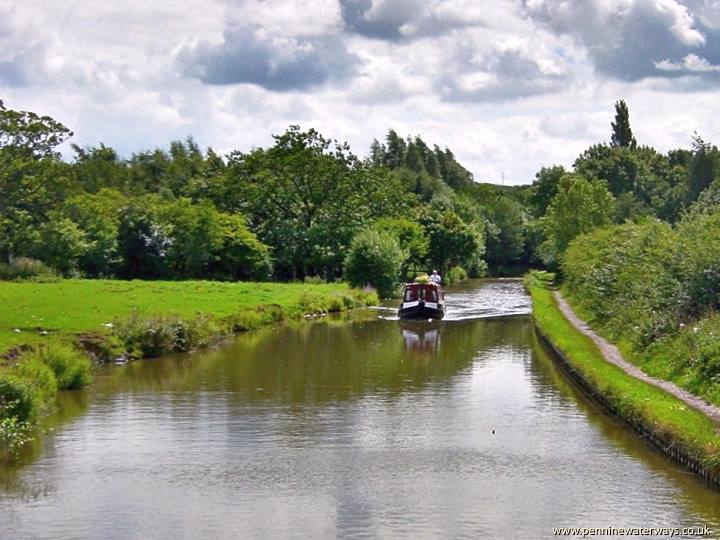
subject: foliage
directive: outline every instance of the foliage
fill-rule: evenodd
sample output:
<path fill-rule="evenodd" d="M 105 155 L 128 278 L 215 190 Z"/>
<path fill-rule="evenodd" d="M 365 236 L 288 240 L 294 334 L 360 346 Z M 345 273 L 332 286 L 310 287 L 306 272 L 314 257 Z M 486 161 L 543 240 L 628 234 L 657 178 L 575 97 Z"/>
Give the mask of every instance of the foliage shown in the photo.
<path fill-rule="evenodd" d="M 18 377 L 18 379 L 27 382 L 34 389 L 37 401 L 36 408 L 40 409 L 47 406 L 56 396 L 58 389 L 58 382 L 54 372 L 51 368 L 36 355 L 30 354 L 24 354 L 19 362 L 11 368 L 10 373 Z"/>
<path fill-rule="evenodd" d="M 71 275 L 78 270 L 80 260 L 88 251 L 90 246 L 85 231 L 71 220 L 58 214 L 53 214 L 39 228 L 37 241 L 31 252 L 35 258 L 41 258 L 50 266 L 65 276 Z"/>
<path fill-rule="evenodd" d="M 56 341 L 50 341 L 24 356 L 29 362 L 38 361 L 46 365 L 51 369 L 55 376 L 58 390 L 78 389 L 89 384 L 91 380 L 91 363 L 88 357 L 69 345 Z"/>
<path fill-rule="evenodd" d="M 669 447 L 679 447 L 713 471 L 718 471 L 720 441 L 712 420 L 700 412 L 689 407 L 673 396 L 626 373 L 618 367 L 606 361 L 596 345 L 586 336 L 580 333 L 562 314 L 553 298 L 551 289 L 552 275 L 539 273 L 530 275 L 526 281 L 532 297 L 534 318 L 539 329 L 564 356 L 573 372 L 580 376 L 584 386 L 607 401 L 615 412 L 632 424 L 642 426 Z"/>
<path fill-rule="evenodd" d="M 401 249 L 396 239 L 387 233 L 370 229 L 361 232 L 353 239 L 345 263 L 345 275 L 352 286 L 372 285 L 378 292 L 381 297 L 387 297 L 394 296 L 398 285 L 402 263 L 407 257 L 407 253 Z"/>
<path fill-rule="evenodd" d="M 717 314 L 720 307 L 720 213 L 690 213 L 674 228 L 669 224 L 656 220 L 601 229 L 575 239 L 568 248 L 563 259 L 563 268 L 569 292 L 600 328 L 618 340 L 628 343 L 630 353 L 650 372 L 669 379 L 716 402 L 720 402 L 720 353 L 714 345 L 718 334 Z"/>
<path fill-rule="evenodd" d="M 459 266 L 457 266 L 450 269 L 446 275 L 445 278 L 446 283 L 449 284 L 457 283 L 468 279 L 468 274 L 465 269 Z"/>
<path fill-rule="evenodd" d="M 720 178 L 720 150 L 715 146 L 703 140 L 700 136 L 696 134 L 693 139 L 693 154 L 689 169 L 688 184 L 687 188 L 686 201 L 690 203 L 697 200 L 705 189 L 710 186 L 715 179 Z"/>
<path fill-rule="evenodd" d="M 528 203 L 534 216 L 539 217 L 543 216 L 546 212 L 550 204 L 557 193 L 561 178 L 567 174 L 567 172 L 564 167 L 556 165 L 551 167 L 544 167 L 535 175 L 535 179 L 529 191 L 528 198 Z"/>
<path fill-rule="evenodd" d="M 127 351 L 132 355 L 139 358 L 154 358 L 168 352 L 186 352 L 198 347 L 204 347 L 228 333 L 231 329 L 211 316 L 201 315 L 186 319 L 177 316 L 141 315 L 136 312 L 129 317 L 122 319 L 115 323 L 115 331 Z"/>
<path fill-rule="evenodd" d="M 0 374 L 0 412 L 5 418 L 14 417 L 21 422 L 32 420 L 37 416 L 36 399 L 31 385 L 15 375 L 9 374 Z"/>
<path fill-rule="evenodd" d="M 408 276 L 411 270 L 419 268 L 423 266 L 427 258 L 430 243 L 429 238 L 425 235 L 425 231 L 420 223 L 403 218 L 384 218 L 373 223 L 373 228 L 381 232 L 388 233 L 396 239 L 400 247 L 407 252 L 407 257 L 403 262 L 401 272 L 403 276 Z"/>
<path fill-rule="evenodd" d="M 303 132 L 294 125 L 283 134 L 275 137 L 275 145 L 268 150 L 258 149 L 248 153 L 233 152 L 230 157 L 227 179 L 229 184 L 220 207 L 246 214 L 252 227 L 262 241 L 271 247 L 278 271 L 290 277 L 318 274 L 321 270 L 329 275 L 339 272 L 350 241 L 363 226 L 381 216 L 402 215 L 406 201 L 396 179 L 385 170 L 371 170 L 350 153 L 347 145 L 334 143 L 313 130 Z"/>
<path fill-rule="evenodd" d="M 612 196 L 608 191 L 603 183 L 599 181 L 589 181 L 577 175 L 567 175 L 562 178 L 556 195 L 543 219 L 543 228 L 546 238 L 542 248 L 544 261 L 550 265 L 556 264 L 571 240 L 583 233 L 589 232 L 595 228 L 612 223 L 614 204 Z"/>
<path fill-rule="evenodd" d="M 611 146 L 616 147 L 636 148 L 637 142 L 632 133 L 630 125 L 628 108 L 624 100 L 619 100 L 615 105 L 615 121 L 611 123 L 612 131 L 611 142 Z"/>
<path fill-rule="evenodd" d="M 56 274 L 42 262 L 37 260 L 25 257 L 20 257 L 12 260 L 9 264 L 0 263 L 0 281 L 19 280 L 51 280 L 56 279 Z"/>

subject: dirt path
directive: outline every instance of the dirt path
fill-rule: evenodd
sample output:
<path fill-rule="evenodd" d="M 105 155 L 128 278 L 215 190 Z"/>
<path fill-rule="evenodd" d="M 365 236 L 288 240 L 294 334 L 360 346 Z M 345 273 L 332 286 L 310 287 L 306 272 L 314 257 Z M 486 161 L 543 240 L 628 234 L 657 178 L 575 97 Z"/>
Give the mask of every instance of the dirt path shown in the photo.
<path fill-rule="evenodd" d="M 597 334 L 581 319 L 577 316 L 559 291 L 553 291 L 554 296 L 561 310 L 566 317 L 579 331 L 593 340 L 608 361 L 624 370 L 627 374 L 657 387 L 671 394 L 684 402 L 689 406 L 705 414 L 718 424 L 720 424 L 720 407 L 708 403 L 699 397 L 679 387 L 671 382 L 649 376 L 637 367 L 624 359 L 617 347 Z"/>

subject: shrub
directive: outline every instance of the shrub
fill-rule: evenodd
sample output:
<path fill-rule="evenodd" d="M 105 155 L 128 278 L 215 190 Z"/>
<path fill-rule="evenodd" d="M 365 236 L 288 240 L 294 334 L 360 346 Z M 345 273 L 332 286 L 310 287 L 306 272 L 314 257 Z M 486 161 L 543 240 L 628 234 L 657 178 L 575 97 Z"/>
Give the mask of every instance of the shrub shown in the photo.
<path fill-rule="evenodd" d="M 56 397 L 58 386 L 57 379 L 52 369 L 46 364 L 40 360 L 37 356 L 25 355 L 20 360 L 12 369 L 12 374 L 17 376 L 21 380 L 30 384 L 36 394 L 38 408 L 43 409 Z"/>
<path fill-rule="evenodd" d="M 468 279 L 468 275 L 464 268 L 458 266 L 456 267 L 450 268 L 446 275 L 446 281 L 448 284 L 460 282 Z"/>
<path fill-rule="evenodd" d="M 252 310 L 248 310 L 236 314 L 230 317 L 231 328 L 236 332 L 253 330 L 259 327 L 263 324 L 263 317 L 256 311 Z"/>
<path fill-rule="evenodd" d="M 0 418 L 14 418 L 22 422 L 35 419 L 37 412 L 36 399 L 31 385 L 14 375 L 13 374 L 0 376 Z"/>
<path fill-rule="evenodd" d="M 208 315 L 201 315 L 189 320 L 178 317 L 154 316 L 146 316 L 135 313 L 130 317 L 115 324 L 116 333 L 128 352 L 134 356 L 144 358 L 154 358 L 168 352 L 186 352 L 198 347 L 206 346 L 228 332 L 230 327 L 234 327 L 237 321 L 232 320 L 228 323 L 222 323 Z"/>
<path fill-rule="evenodd" d="M 91 380 L 91 363 L 88 357 L 68 345 L 58 342 L 51 342 L 30 353 L 26 360 L 31 362 L 36 359 L 47 365 L 54 372 L 57 382 L 57 386 L 59 390 L 80 388 L 89 384 Z"/>
<path fill-rule="evenodd" d="M 19 449 L 21 446 L 30 440 L 33 426 L 31 422 L 19 420 L 16 416 L 4 416 L 3 406 L 0 406 L 0 464 L 7 459 L 9 460 Z"/>
<path fill-rule="evenodd" d="M 27 280 L 31 279 L 38 280 L 54 280 L 59 278 L 52 270 L 42 262 L 31 258 L 23 257 L 11 260 L 10 264 L 0 264 L 0 280 Z"/>
<path fill-rule="evenodd" d="M 382 297 L 389 297 L 396 294 L 402 264 L 407 255 L 400 247 L 397 241 L 390 234 L 370 229 L 359 233 L 352 241 L 348 254 L 345 260 L 345 275 L 353 287 L 368 285 L 372 285 Z"/>

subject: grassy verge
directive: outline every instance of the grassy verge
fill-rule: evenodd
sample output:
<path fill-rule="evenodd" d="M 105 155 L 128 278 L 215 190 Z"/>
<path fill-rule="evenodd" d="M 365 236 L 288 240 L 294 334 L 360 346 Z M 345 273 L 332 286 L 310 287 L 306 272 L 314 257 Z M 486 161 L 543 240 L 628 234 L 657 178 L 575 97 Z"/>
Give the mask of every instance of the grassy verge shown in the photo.
<path fill-rule="evenodd" d="M 716 484 L 720 479 L 720 436 L 714 423 L 707 417 L 666 392 L 626 374 L 623 370 L 605 360 L 601 352 L 593 342 L 573 327 L 559 309 L 552 295 L 552 274 L 533 272 L 526 277 L 526 285 L 532 296 L 534 318 L 538 329 L 558 351 L 566 362 L 571 373 L 589 392 L 634 427 L 645 434 L 667 453 L 680 460 L 696 466 L 704 476 L 712 477 Z"/>
<path fill-rule="evenodd" d="M 53 336 L 75 336 L 81 334 L 109 335 L 117 323 L 128 318 L 165 317 L 187 320 L 208 317 L 218 320 L 246 317 L 250 326 L 261 323 L 263 318 L 273 319 L 266 314 L 270 311 L 285 318 L 297 318 L 306 313 L 343 310 L 357 305 L 377 302 L 376 297 L 349 288 L 346 284 L 312 284 L 236 283 L 200 281 L 163 282 L 159 281 L 77 280 L 64 280 L 50 283 L 16 282 L 0 282 L 0 355 L 15 346 L 40 343 Z"/>
<path fill-rule="evenodd" d="M 133 358 L 155 357 L 168 352 L 184 352 L 211 344 L 234 333 L 253 329 L 266 324 L 315 314 L 344 311 L 356 307 L 378 304 L 375 292 L 351 289 L 345 284 L 230 283 L 199 281 L 170 282 L 152 281 L 64 280 L 53 282 L 0 282 L 0 389 L 0 460 L 29 437 L 38 418 L 53 405 L 58 390 L 78 388 L 89 383 L 91 361 L 109 361 L 121 356 Z"/>

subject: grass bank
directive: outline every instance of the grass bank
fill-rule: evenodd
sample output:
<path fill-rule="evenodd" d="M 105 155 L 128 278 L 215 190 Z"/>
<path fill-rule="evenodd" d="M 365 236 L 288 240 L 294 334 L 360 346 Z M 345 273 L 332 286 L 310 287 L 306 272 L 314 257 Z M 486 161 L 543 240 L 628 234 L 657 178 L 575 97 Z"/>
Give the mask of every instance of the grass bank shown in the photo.
<path fill-rule="evenodd" d="M 340 311 L 360 305 L 378 303 L 375 295 L 351 289 L 344 283 L 322 284 L 299 284 L 196 281 L 171 281 L 63 280 L 49 283 L 19 282 L 0 282 L 0 355 L 19 345 L 33 345 L 58 336 L 71 338 L 85 334 L 105 336 L 112 335 L 115 326 L 131 318 L 166 317 L 187 320 L 211 317 L 219 322 L 247 323 L 251 327 L 264 322 L 268 312 L 272 312 L 273 318 L 297 318 L 307 313 Z"/>
<path fill-rule="evenodd" d="M 552 294 L 552 274 L 533 272 L 526 277 L 525 282 L 533 300 L 533 315 L 537 330 L 556 351 L 570 374 L 587 392 L 653 442 L 664 452 L 685 464 L 716 485 L 720 484 L 720 436 L 715 425 L 709 418 L 662 390 L 629 375 L 620 368 L 606 361 L 601 352 L 592 340 L 578 331 L 565 317 L 557 306 Z"/>
<path fill-rule="evenodd" d="M 52 407 L 58 390 L 79 388 L 89 383 L 92 362 L 111 361 L 119 357 L 132 358 L 154 357 L 169 352 L 184 352 L 214 343 L 234 333 L 253 329 L 269 323 L 329 312 L 337 312 L 378 303 L 376 292 L 353 289 L 342 283 L 322 284 L 236 283 L 200 281 L 165 282 L 158 281 L 64 280 L 52 282 L 0 282 L 0 445 L 0 460 L 30 437 L 39 418 Z"/>

